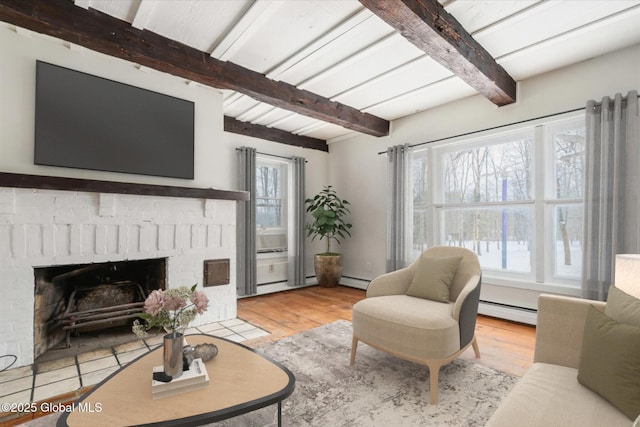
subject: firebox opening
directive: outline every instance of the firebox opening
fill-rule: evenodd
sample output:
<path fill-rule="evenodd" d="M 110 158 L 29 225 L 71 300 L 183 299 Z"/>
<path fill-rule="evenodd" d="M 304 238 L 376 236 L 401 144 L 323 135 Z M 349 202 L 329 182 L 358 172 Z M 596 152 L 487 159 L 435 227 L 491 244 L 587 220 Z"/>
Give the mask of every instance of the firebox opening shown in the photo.
<path fill-rule="evenodd" d="M 34 337 L 34 356 L 37 361 L 50 360 L 100 348 L 109 347 L 120 342 L 130 341 L 136 339 L 131 330 L 131 323 L 141 311 L 147 294 L 153 289 L 166 289 L 166 258 L 44 267 L 34 268 L 35 284 Z"/>

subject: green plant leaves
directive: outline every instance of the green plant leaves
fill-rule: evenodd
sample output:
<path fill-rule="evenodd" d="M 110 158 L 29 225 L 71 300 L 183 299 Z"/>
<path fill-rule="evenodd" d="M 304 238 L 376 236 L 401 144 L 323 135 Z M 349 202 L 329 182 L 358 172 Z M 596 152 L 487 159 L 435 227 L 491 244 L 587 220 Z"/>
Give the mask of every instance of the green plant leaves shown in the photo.
<path fill-rule="evenodd" d="M 305 200 L 307 206 L 306 211 L 310 213 L 314 219 L 312 223 L 306 225 L 308 235 L 313 241 L 317 237 L 320 239 L 327 238 L 327 252 L 330 252 L 330 243 L 333 239 L 340 244 L 340 239 L 344 239 L 351 236 L 349 229 L 352 229 L 352 224 L 346 223 L 343 217 L 351 212 L 348 207 L 351 204 L 346 200 L 341 200 L 331 186 L 325 186 L 322 191 L 313 197 Z"/>

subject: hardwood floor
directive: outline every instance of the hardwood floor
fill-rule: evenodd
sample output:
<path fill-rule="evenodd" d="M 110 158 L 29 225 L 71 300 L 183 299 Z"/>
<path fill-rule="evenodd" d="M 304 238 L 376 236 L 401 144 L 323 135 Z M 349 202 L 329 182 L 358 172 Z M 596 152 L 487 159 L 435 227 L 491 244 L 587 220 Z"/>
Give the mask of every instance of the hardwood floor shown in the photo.
<path fill-rule="evenodd" d="M 272 341 L 341 319 L 351 321 L 352 305 L 365 297 L 365 291 L 343 286 L 332 288 L 324 288 L 313 286 L 310 287 L 260 296 L 238 299 L 238 317 L 270 332 L 271 336 L 249 343 L 253 346 L 263 344 L 265 340 Z M 476 359 L 470 347 L 461 357 L 506 372 L 520 376 L 531 366 L 533 359 L 535 335 L 535 327 L 480 315 L 476 327 L 476 334 L 482 358 Z"/>

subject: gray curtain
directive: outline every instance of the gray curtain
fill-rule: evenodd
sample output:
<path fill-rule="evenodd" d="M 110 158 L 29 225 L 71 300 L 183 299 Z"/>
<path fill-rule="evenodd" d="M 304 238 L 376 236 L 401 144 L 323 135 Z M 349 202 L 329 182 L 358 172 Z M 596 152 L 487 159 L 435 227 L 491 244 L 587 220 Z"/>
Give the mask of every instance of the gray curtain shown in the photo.
<path fill-rule="evenodd" d="M 588 101 L 586 108 L 586 156 L 585 179 L 583 272 L 582 279 L 583 297 L 591 299 L 606 300 L 609 286 L 612 282 L 616 253 L 640 253 L 639 196 L 640 178 L 638 171 L 640 164 L 640 127 L 637 91 L 630 91 L 625 98 L 619 93 L 612 99 L 606 97 L 600 102 Z"/>
<path fill-rule="evenodd" d="M 248 147 L 238 148 L 238 190 L 249 192 L 250 200 L 238 203 L 237 216 L 237 292 L 239 296 L 253 295 L 257 293 L 257 259 L 256 236 L 256 149 Z"/>
<path fill-rule="evenodd" d="M 409 212 L 410 201 L 407 194 L 408 188 L 408 177 L 410 174 L 409 145 L 397 145 L 387 149 L 388 171 L 387 234 L 387 250 L 386 271 L 389 272 L 405 267 L 408 261 L 407 238 L 406 234 L 407 230 L 407 215 Z"/>
<path fill-rule="evenodd" d="M 304 231 L 305 221 L 305 187 L 306 183 L 305 174 L 305 166 L 306 160 L 301 157 L 292 157 L 292 173 L 290 174 L 291 184 L 290 186 L 291 192 L 289 203 L 289 217 L 290 225 L 289 230 L 288 259 L 288 286 L 300 286 L 304 285 L 306 281 L 305 262 L 305 235 Z"/>

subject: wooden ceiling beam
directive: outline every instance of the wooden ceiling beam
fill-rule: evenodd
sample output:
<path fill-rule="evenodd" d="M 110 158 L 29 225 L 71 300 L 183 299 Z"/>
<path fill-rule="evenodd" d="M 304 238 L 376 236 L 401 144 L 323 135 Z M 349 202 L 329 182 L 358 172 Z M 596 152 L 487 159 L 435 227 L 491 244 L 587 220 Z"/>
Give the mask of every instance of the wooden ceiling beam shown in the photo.
<path fill-rule="evenodd" d="M 252 123 L 240 121 L 228 116 L 224 116 L 224 131 L 281 143 L 299 147 L 319 150 L 328 152 L 328 145 L 325 140 L 295 134 L 282 130 Z"/>
<path fill-rule="evenodd" d="M 416 46 L 428 54 L 435 60 L 451 71 L 499 107 L 516 101 L 516 82 L 494 59 L 437 0 L 358 0 L 366 7 L 394 28 Z"/>
<path fill-rule="evenodd" d="M 356 109 L 286 83 L 272 80 L 261 74 L 229 62 L 224 62 L 211 57 L 207 52 L 201 51 L 152 32 L 135 28 L 128 23 L 92 9 L 86 10 L 67 0 L 0 0 L 0 20 L 21 27 L 67 41 L 110 56 L 116 57 L 212 87 L 237 91 L 258 100 L 293 112 L 374 136 L 385 136 L 389 134 L 389 121 Z"/>

